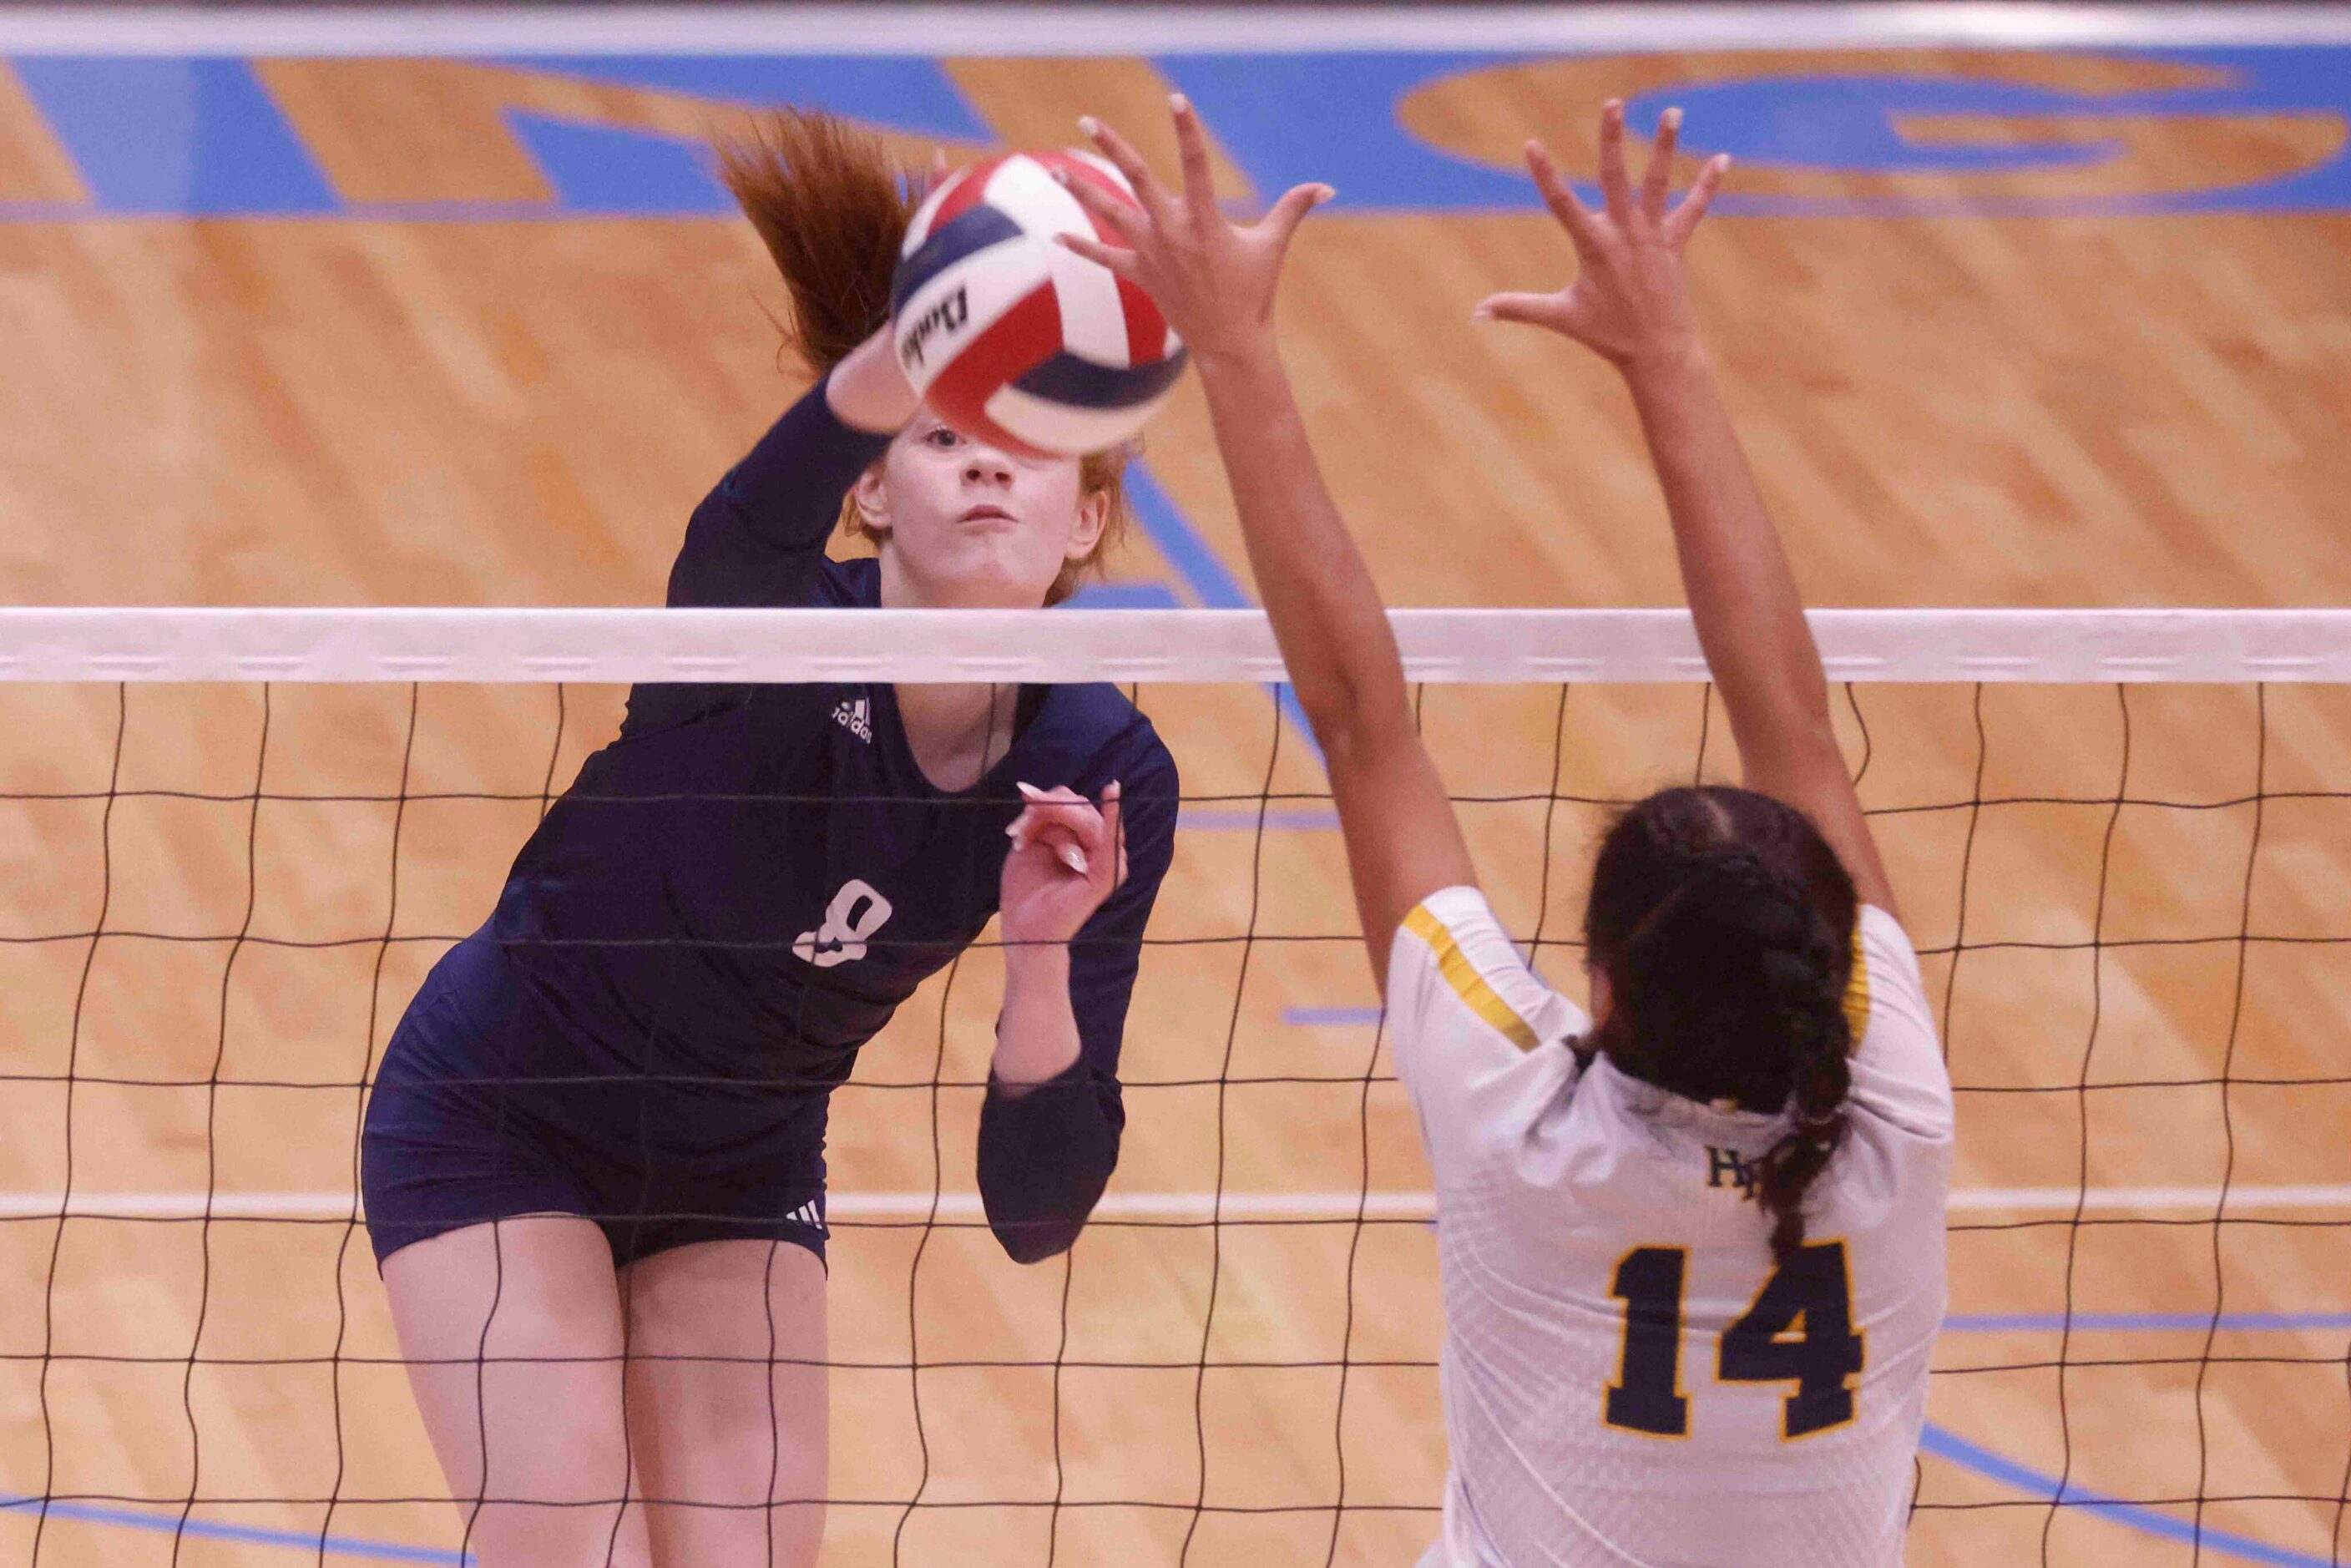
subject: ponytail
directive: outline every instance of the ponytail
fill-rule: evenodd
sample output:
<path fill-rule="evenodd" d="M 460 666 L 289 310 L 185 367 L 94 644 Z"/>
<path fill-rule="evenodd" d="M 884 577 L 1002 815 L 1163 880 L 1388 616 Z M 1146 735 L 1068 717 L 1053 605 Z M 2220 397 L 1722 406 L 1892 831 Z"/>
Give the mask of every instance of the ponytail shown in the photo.
<path fill-rule="evenodd" d="M 747 134 L 717 146 L 720 174 L 771 256 L 791 297 L 788 340 L 812 371 L 825 373 L 887 321 L 894 267 L 919 191 L 914 182 L 888 156 L 879 137 L 827 114 L 787 109 L 756 120 Z"/>
<path fill-rule="evenodd" d="M 1793 1125 L 1761 1158 L 1756 1199 L 1771 1223 L 1771 1247 L 1783 1263 L 1803 1244 L 1805 1196 L 1844 1142 L 1852 1032 L 1842 1004 L 1850 976 L 1856 900 L 1851 880 L 1812 823 L 1788 806 L 1750 791 L 1717 787 L 1660 791 L 1620 818 L 1601 846 L 1585 924 L 1589 961 L 1608 977 L 1612 1004 L 1591 1042 L 1627 1074 L 1693 1100 L 1750 1111 L 1788 1113 Z"/>
<path fill-rule="evenodd" d="M 1771 1221 L 1771 1245 L 1777 1260 L 1784 1265 L 1804 1243 L 1803 1202 L 1813 1183 L 1824 1171 L 1846 1134 L 1844 1101 L 1850 1089 L 1851 1030 L 1842 1002 L 1852 963 L 1850 938 L 1839 945 L 1816 915 L 1808 910 L 1811 927 L 1799 951 L 1773 950 L 1761 956 L 1779 1025 L 1790 1041 L 1792 1090 L 1787 1104 L 1795 1124 L 1762 1156 L 1758 1183 L 1757 1201 Z"/>

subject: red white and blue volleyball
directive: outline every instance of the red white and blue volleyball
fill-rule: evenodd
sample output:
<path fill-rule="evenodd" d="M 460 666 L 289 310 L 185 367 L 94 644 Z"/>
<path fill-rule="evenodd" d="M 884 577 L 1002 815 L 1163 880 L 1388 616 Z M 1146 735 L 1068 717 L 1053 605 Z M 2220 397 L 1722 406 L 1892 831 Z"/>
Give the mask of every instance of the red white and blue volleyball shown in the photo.
<path fill-rule="evenodd" d="M 893 289 L 893 343 L 908 379 L 939 417 L 967 435 L 1022 455 L 1074 455 L 1117 446 L 1137 434 L 1171 392 L 1186 362 L 1186 351 L 1147 292 L 1055 242 L 1056 235 L 1071 234 L 1119 244 L 1054 177 L 1082 181 L 1131 205 L 1134 192 L 1114 166 L 1088 152 L 1011 153 L 956 172 L 927 195 L 910 222 Z"/>

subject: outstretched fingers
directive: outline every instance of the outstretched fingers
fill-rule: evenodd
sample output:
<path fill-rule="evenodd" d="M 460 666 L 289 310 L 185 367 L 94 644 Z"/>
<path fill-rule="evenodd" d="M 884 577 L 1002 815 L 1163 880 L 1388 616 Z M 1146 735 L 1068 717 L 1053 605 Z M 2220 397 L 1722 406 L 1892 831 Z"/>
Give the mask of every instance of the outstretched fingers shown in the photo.
<path fill-rule="evenodd" d="M 1283 194 L 1256 227 L 1271 238 L 1277 255 L 1285 252 L 1297 229 L 1310 211 L 1336 196 L 1334 189 L 1324 183 L 1310 183 L 1294 187 Z"/>
<path fill-rule="evenodd" d="M 1491 319 L 1561 329 L 1565 317 L 1564 298 L 1562 295 L 1523 292 L 1504 292 L 1489 296 L 1474 308 L 1472 319 Z"/>
<path fill-rule="evenodd" d="M 1133 246 L 1139 233 L 1152 227 L 1151 216 L 1130 203 L 1121 200 L 1091 181 L 1057 170 L 1053 177 L 1092 217 L 1119 238 Z"/>
<path fill-rule="evenodd" d="M 1531 139 L 1525 145 L 1524 155 L 1531 174 L 1547 206 L 1571 236 L 1580 252 L 1595 239 L 1594 215 L 1584 206 L 1540 141 Z"/>
<path fill-rule="evenodd" d="M 1625 153 L 1625 105 L 1621 99 L 1610 99 L 1604 107 L 1600 130 L 1600 158 L 1599 177 L 1607 215 L 1621 229 L 1627 228 L 1635 210 Z"/>
<path fill-rule="evenodd" d="M 1182 198 L 1196 218 L 1212 214 L 1217 210 L 1213 170 L 1206 133 L 1188 99 L 1181 93 L 1171 96 L 1170 104 L 1182 175 Z"/>
<path fill-rule="evenodd" d="M 1707 162 L 1682 201 L 1665 220 L 1663 226 L 1664 236 L 1669 245 L 1677 247 L 1685 244 L 1704 216 L 1731 163 L 1729 154 L 1717 154 Z"/>
<path fill-rule="evenodd" d="M 1155 225 L 1164 223 L 1170 204 L 1168 197 L 1137 151 L 1116 130 L 1092 116 L 1083 116 L 1078 122 L 1081 131 L 1127 180 L 1141 205 Z"/>
<path fill-rule="evenodd" d="M 1672 169 L 1682 112 L 1678 107 L 1669 107 L 1663 113 L 1643 183 L 1641 205 L 1643 213 L 1654 223 L 1662 223 L 1666 216 Z"/>
<path fill-rule="evenodd" d="M 1083 236 L 1067 233 L 1055 235 L 1056 243 L 1081 257 L 1102 267 L 1120 277 L 1140 284 L 1137 255 L 1134 250 L 1109 246 Z"/>

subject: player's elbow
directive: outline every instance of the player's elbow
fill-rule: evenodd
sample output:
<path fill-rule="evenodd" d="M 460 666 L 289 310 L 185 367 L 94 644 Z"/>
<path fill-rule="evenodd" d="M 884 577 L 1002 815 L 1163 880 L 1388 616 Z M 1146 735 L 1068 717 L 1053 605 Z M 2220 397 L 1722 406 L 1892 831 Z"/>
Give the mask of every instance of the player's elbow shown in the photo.
<path fill-rule="evenodd" d="M 1041 1263 L 1069 1251 L 1084 1228 L 1084 1218 L 1052 1216 L 1017 1219 L 991 1219 L 991 1231 L 1007 1255 L 1017 1264 L 1029 1265 Z"/>
<path fill-rule="evenodd" d="M 1401 686 L 1393 690 L 1351 683 L 1332 688 L 1319 702 L 1301 700 L 1325 760 L 1335 765 L 1379 758 L 1401 744 L 1417 744 L 1417 730 Z"/>
<path fill-rule="evenodd" d="M 999 1246 L 1016 1263 L 1036 1263 L 1069 1251 L 1094 1209 L 1117 1163 L 1122 1122 L 1113 1099 L 1106 1104 L 1102 1089 L 1081 1067 L 1026 1094 L 1014 1096 L 992 1089 L 982 1107 L 976 1172 L 984 1212 Z"/>

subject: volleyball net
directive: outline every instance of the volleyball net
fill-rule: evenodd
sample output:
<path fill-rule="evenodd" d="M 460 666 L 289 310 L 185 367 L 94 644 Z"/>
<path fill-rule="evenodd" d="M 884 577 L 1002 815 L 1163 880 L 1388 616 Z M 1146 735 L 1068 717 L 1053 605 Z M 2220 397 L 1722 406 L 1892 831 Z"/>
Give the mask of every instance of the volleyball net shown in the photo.
<path fill-rule="evenodd" d="M 903 1007 L 832 1101 L 828 1563 L 1409 1563 L 1432 1535 L 1446 1455 L 1434 1370 L 1442 1322 L 1426 1172 L 1383 1043 L 1325 779 L 1253 612 L 0 611 L 0 1562 L 462 1561 L 465 1536 L 408 1394 L 353 1179 L 370 1075 L 423 973 L 488 914 L 517 848 L 616 722 L 628 682 L 1115 681 L 1155 722 L 1186 777 L 1176 855 L 1146 940 L 1122 1060 L 1128 1126 L 1118 1176 L 1071 1254 L 1028 1269 L 1006 1260 L 978 1211 L 973 1148 L 1003 976 L 993 930 Z M 1838 725 L 1939 1010 L 1961 1115 L 1949 1328 L 1940 1344 L 1912 1531 L 1911 1562 L 2339 1563 L 2351 1489 L 2351 612 L 1824 612 L 1813 617 L 1835 688 Z M 1395 615 L 1421 716 L 1498 913 L 1555 986 L 1583 996 L 1578 932 L 1591 851 L 1611 810 L 1667 782 L 1736 779 L 1736 755 L 1680 612 L 1426 612 Z"/>

